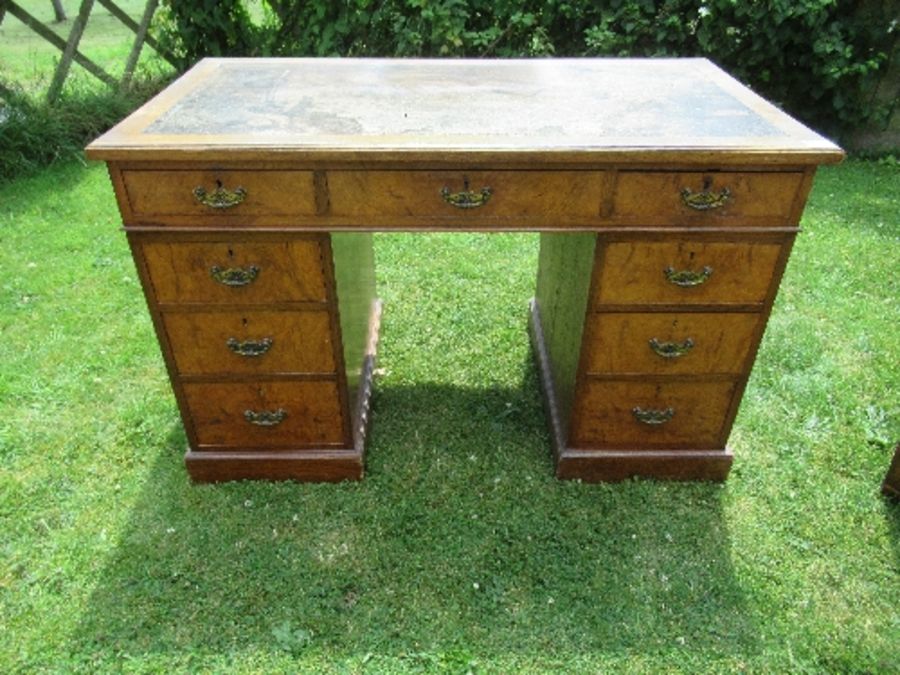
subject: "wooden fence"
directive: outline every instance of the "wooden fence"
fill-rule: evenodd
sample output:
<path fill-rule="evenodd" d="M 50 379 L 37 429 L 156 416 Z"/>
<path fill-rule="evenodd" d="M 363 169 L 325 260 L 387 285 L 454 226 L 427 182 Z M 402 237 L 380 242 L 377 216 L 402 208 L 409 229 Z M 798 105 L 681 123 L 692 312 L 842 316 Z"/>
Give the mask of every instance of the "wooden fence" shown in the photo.
<path fill-rule="evenodd" d="M 117 79 L 82 53 L 78 48 L 95 4 L 95 0 L 82 0 L 67 39 L 65 40 L 13 0 L 0 0 L 0 24 L 7 13 L 15 17 L 37 34 L 62 52 L 47 94 L 47 99 L 52 102 L 58 98 L 74 61 L 95 77 L 111 87 L 126 88 L 130 85 L 138 59 L 144 44 L 149 45 L 163 58 L 175 65 L 175 59 L 158 44 L 148 33 L 149 26 L 160 0 L 148 0 L 140 22 L 136 22 L 112 0 L 96 0 L 136 35 L 121 78 Z M 9 90 L 0 83 L 0 95 L 9 95 Z M 58 13 L 58 6 L 53 7 Z"/>

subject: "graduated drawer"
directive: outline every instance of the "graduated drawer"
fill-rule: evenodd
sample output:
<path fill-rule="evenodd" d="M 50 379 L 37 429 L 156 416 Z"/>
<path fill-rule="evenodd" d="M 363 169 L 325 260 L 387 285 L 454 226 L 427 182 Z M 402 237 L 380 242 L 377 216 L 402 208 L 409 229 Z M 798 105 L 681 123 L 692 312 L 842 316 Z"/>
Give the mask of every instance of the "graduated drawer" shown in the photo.
<path fill-rule="evenodd" d="M 585 338 L 586 369 L 588 373 L 705 374 L 713 373 L 728 374 L 741 374 L 762 316 L 754 313 L 643 313 L 610 312 L 588 314 Z"/>
<path fill-rule="evenodd" d="M 247 309 L 239 312 L 168 312 L 163 314 L 163 319 L 178 371 L 182 375 L 281 373 L 333 373 L 335 369 L 329 312 L 325 311 L 264 311 Z"/>
<path fill-rule="evenodd" d="M 765 302 L 783 247 L 778 243 L 677 241 L 664 241 L 620 241 L 603 244 L 599 247 L 598 271 L 594 286 L 593 301 L 594 306 L 635 304 L 646 305 L 671 304 L 760 305 Z"/>
<path fill-rule="evenodd" d="M 587 379 L 579 388 L 573 412 L 573 422 L 570 431 L 570 445 L 577 448 L 663 448 L 708 449 L 721 447 L 723 441 L 720 437 L 736 385 L 731 381 L 677 382 L 643 382 Z M 655 424 L 646 420 L 654 415 L 658 418 Z"/>
<path fill-rule="evenodd" d="M 345 171 L 329 171 L 327 176 L 329 201 L 328 216 L 354 222 L 375 223 L 386 226 L 433 221 L 452 221 L 453 226 L 461 226 L 512 221 L 520 226 L 541 224 L 554 227 L 570 222 L 597 221 L 605 188 L 604 173 L 591 171 Z"/>
<path fill-rule="evenodd" d="M 241 448 L 299 447 L 342 444 L 344 436 L 344 426 L 337 385 L 332 381 L 301 381 L 271 382 L 258 383 L 183 383 L 183 389 L 199 446 L 219 446 Z"/>
<path fill-rule="evenodd" d="M 178 217 L 191 217 L 192 223 L 214 225 L 225 220 L 241 219 L 241 224 L 253 224 L 253 217 L 287 217 L 308 216 L 316 214 L 316 204 L 313 172 L 307 171 L 157 170 L 123 170 L 122 181 L 127 197 L 128 207 L 135 218 L 148 219 L 165 224 L 165 218 L 174 217 L 173 224 L 180 224 Z"/>
<path fill-rule="evenodd" d="M 692 172 L 636 172 L 624 171 L 617 174 L 611 218 L 618 221 L 643 225 L 677 225 L 724 222 L 731 226 L 775 225 L 784 223 L 790 218 L 797 194 L 802 184 L 803 174 L 798 172 L 772 173 L 725 172 L 696 173 Z"/>
<path fill-rule="evenodd" d="M 325 301 L 326 291 L 321 252 L 318 241 L 311 239 L 293 239 L 285 241 L 247 242 L 146 242 L 140 245 L 157 300 L 161 303 L 254 304 L 288 301 Z"/>

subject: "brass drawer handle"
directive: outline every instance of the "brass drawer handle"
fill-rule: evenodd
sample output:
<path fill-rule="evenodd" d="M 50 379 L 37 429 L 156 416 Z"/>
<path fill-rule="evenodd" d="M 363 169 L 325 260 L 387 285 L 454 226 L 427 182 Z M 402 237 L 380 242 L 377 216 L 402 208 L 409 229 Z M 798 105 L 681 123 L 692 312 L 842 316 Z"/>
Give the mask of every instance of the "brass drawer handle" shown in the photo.
<path fill-rule="evenodd" d="M 268 427 L 274 427 L 281 423 L 287 416 L 287 412 L 282 408 L 272 411 L 254 411 L 249 409 L 244 411 L 244 417 L 246 421 L 257 426 Z"/>
<path fill-rule="evenodd" d="M 233 337 L 228 339 L 226 343 L 228 348 L 235 354 L 246 357 L 257 357 L 263 355 L 269 351 L 273 344 L 273 339 L 268 337 L 257 340 L 248 340 L 240 341 Z"/>
<path fill-rule="evenodd" d="M 731 192 L 729 188 L 724 188 L 717 193 L 711 190 L 711 179 L 706 179 L 701 192 L 694 192 L 688 188 L 684 188 L 680 193 L 682 201 L 686 206 L 692 209 L 702 211 L 717 209 L 723 207 L 731 199 Z"/>
<path fill-rule="evenodd" d="M 444 201 L 455 207 L 463 209 L 468 209 L 480 207 L 486 204 L 489 200 L 492 194 L 491 188 L 486 186 L 479 191 L 469 190 L 469 180 L 464 178 L 464 189 L 460 192 L 451 192 L 450 188 L 446 186 L 442 188 L 441 193 Z"/>
<path fill-rule="evenodd" d="M 639 407 L 633 407 L 632 413 L 636 420 L 644 424 L 651 425 L 661 425 L 670 421 L 675 416 L 675 410 L 671 407 L 664 409 L 643 409 Z"/>
<path fill-rule="evenodd" d="M 689 337 L 680 343 L 676 342 L 661 342 L 655 338 L 649 339 L 649 345 L 653 352 L 661 357 L 669 359 L 677 358 L 686 355 L 694 346 L 694 341 Z"/>
<path fill-rule="evenodd" d="M 205 188 L 201 186 L 194 188 L 193 193 L 198 202 L 205 206 L 216 209 L 226 209 L 234 207 L 243 202 L 248 192 L 242 187 L 237 187 L 233 191 L 228 189 L 223 186 L 222 182 L 217 180 L 215 189 L 211 192 L 207 192 Z"/>
<path fill-rule="evenodd" d="M 216 281 L 224 285 L 234 287 L 246 286 L 253 282 L 257 277 L 261 269 L 253 264 L 245 268 L 236 267 L 234 268 L 221 268 L 217 266 L 210 267 L 210 275 Z"/>
<path fill-rule="evenodd" d="M 712 268 L 706 265 L 699 273 L 691 270 L 683 270 L 677 271 L 671 267 L 666 267 L 663 271 L 667 281 L 680 287 L 691 287 L 698 286 L 706 282 L 713 272 Z"/>

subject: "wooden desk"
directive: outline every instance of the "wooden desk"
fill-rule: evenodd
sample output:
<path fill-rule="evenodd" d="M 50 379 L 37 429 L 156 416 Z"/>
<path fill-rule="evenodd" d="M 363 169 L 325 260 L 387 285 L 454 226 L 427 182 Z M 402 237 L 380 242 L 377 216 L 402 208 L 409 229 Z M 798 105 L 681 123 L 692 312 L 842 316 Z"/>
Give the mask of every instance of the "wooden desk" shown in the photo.
<path fill-rule="evenodd" d="M 413 60 L 207 59 L 88 148 L 89 158 L 107 160 L 121 214 L 189 440 L 186 465 L 195 481 L 253 478 L 331 480 L 361 477 L 380 305 L 375 296 L 371 231 L 540 231 L 542 247 L 529 329 L 541 374 L 559 476 L 612 481 L 633 475 L 688 479 L 725 479 L 733 458 L 726 444 L 817 165 L 841 160 L 842 151 L 771 106 L 705 60 Z"/>

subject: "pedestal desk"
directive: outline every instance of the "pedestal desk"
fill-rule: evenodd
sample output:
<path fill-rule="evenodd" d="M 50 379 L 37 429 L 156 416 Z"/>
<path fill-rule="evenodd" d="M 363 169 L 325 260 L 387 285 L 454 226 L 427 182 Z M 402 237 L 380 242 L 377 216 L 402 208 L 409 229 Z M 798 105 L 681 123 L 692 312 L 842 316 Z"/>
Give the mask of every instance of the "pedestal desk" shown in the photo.
<path fill-rule="evenodd" d="M 535 297 L 531 302 L 529 329 L 540 372 L 558 477 L 613 481 L 634 475 L 686 479 L 725 479 L 733 459 L 726 445 L 817 165 L 841 160 L 841 150 L 776 109 L 704 59 L 447 60 L 207 59 L 86 149 L 89 158 L 105 160 L 189 442 L 185 464 L 198 482 L 246 478 L 330 480 L 361 477 L 379 317 L 371 236 L 372 231 L 538 231 L 541 238 Z"/>

